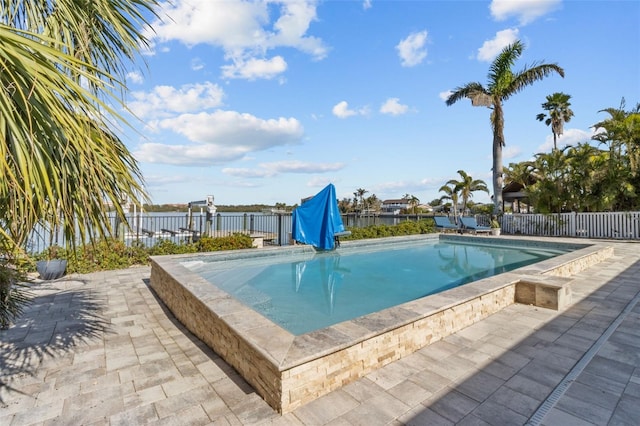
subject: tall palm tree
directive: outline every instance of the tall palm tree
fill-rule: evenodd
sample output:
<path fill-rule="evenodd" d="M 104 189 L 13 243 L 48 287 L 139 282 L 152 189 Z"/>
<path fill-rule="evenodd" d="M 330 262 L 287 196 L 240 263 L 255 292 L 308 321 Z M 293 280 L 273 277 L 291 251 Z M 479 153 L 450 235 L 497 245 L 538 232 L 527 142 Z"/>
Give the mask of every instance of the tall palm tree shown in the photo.
<path fill-rule="evenodd" d="M 484 181 L 479 179 L 474 179 L 463 170 L 458 170 L 461 180 L 452 179 L 447 182 L 447 185 L 453 185 L 456 191 L 462 200 L 462 214 L 466 213 L 467 206 L 469 199 L 473 197 L 473 192 L 479 191 L 483 191 L 489 194 L 489 191 Z"/>
<path fill-rule="evenodd" d="M 486 106 L 492 110 L 490 118 L 493 135 L 493 168 L 494 213 L 498 214 L 502 207 L 502 182 L 503 176 L 502 151 L 505 144 L 503 103 L 511 97 L 533 83 L 550 75 L 555 72 L 564 78 L 564 70 L 556 64 L 535 64 L 520 71 L 513 71 L 512 68 L 524 49 L 522 41 L 517 41 L 505 47 L 489 67 L 488 82 L 486 87 L 477 82 L 468 83 L 455 89 L 446 101 L 447 107 L 464 98 L 469 98 L 474 106 Z"/>
<path fill-rule="evenodd" d="M 546 97 L 547 101 L 541 105 L 545 111 L 548 111 L 548 116 L 544 113 L 540 113 L 535 117 L 539 121 L 544 121 L 547 126 L 551 126 L 553 137 L 554 146 L 553 149 L 557 150 L 557 138 L 563 134 L 563 129 L 564 123 L 569 122 L 574 113 L 570 108 L 571 103 L 569 101 L 571 96 L 560 91 Z"/>

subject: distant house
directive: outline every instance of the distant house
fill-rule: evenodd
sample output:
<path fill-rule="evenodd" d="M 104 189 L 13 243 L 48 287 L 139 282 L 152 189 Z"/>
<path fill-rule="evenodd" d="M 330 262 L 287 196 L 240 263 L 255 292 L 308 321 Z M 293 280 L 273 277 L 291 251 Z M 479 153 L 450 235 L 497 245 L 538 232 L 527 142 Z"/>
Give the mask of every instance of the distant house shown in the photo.
<path fill-rule="evenodd" d="M 381 211 L 383 213 L 396 215 L 400 214 L 402 210 L 405 210 L 410 208 L 409 200 L 404 198 L 402 199 L 395 199 L 385 200 L 382 202 Z"/>

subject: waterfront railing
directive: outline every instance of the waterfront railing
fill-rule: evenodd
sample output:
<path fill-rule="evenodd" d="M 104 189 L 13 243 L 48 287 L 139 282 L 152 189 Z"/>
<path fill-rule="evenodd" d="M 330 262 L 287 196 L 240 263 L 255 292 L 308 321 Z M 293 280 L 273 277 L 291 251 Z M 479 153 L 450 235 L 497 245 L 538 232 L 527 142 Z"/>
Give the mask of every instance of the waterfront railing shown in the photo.
<path fill-rule="evenodd" d="M 215 215 L 178 213 L 138 213 L 127 214 L 127 224 L 118 222 L 115 215 L 110 219 L 115 236 L 127 244 L 141 244 L 152 246 L 162 239 L 178 243 L 192 242 L 203 236 L 227 236 L 236 233 L 242 233 L 262 238 L 265 245 L 287 245 L 291 244 L 292 218 L 291 213 L 266 214 L 262 213 L 219 213 Z M 526 214 L 505 214 L 500 218 L 502 233 L 517 235 L 640 240 L 640 212 L 602 212 L 596 213 Z M 341 215 L 346 228 L 358 228 L 376 225 L 396 225 L 407 220 L 414 221 L 431 218 L 434 214 L 383 215 L 375 214 L 365 215 L 351 213 Z M 51 243 L 64 245 L 62 235 L 52 236 L 45 226 L 39 226 L 32 234 L 26 246 L 28 253 L 38 253 L 44 251 Z M 475 217 L 480 225 L 489 225 L 489 215 L 479 215 Z"/>

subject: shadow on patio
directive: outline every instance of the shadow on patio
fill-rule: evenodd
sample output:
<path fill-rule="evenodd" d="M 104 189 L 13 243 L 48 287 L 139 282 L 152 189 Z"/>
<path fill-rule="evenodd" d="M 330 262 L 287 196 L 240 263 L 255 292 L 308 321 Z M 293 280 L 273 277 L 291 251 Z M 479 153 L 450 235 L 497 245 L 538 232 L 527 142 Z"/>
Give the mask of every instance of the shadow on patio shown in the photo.
<path fill-rule="evenodd" d="M 407 368 L 418 368 L 403 386 L 422 389 L 431 395 L 421 401 L 407 404 L 413 407 L 410 412 L 397 418 L 400 423 L 409 425 L 442 424 L 490 424 L 494 425 L 545 424 L 636 424 L 640 411 L 640 330 L 637 326 L 640 315 L 640 305 L 636 304 L 640 296 L 640 260 L 622 272 L 598 283 L 590 277 L 600 272 L 597 266 L 578 275 L 573 288 L 575 303 L 563 312 L 556 312 L 531 306 L 514 305 L 486 319 L 419 351 Z"/>
<path fill-rule="evenodd" d="M 73 357 L 73 349 L 81 344 L 103 336 L 108 330 L 108 323 L 102 316 L 104 302 L 95 298 L 85 289 L 72 289 L 59 291 L 55 288 L 56 282 L 44 282 L 37 285 L 40 293 L 43 288 L 51 287 L 51 294 L 34 296 L 15 325 L 6 330 L 0 330 L 0 404 L 5 404 L 4 398 L 12 392 L 23 394 L 25 392 L 11 386 L 11 378 L 33 376 L 39 364 L 48 358 L 59 364 L 71 364 Z M 76 281 L 80 287 L 85 281 Z"/>

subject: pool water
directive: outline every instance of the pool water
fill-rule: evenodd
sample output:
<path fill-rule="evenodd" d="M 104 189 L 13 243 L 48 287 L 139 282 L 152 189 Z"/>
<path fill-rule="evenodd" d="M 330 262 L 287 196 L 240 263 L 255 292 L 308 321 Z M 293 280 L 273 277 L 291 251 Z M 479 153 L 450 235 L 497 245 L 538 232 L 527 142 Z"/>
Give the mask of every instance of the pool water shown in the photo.
<path fill-rule="evenodd" d="M 288 256 L 246 258 L 211 262 L 187 261 L 182 264 L 248 306 L 295 335 L 303 334 L 484 278 L 519 268 L 568 252 L 569 249 L 508 246 L 437 241 L 437 240 L 388 245 L 345 248 L 330 252 L 306 253 Z"/>

